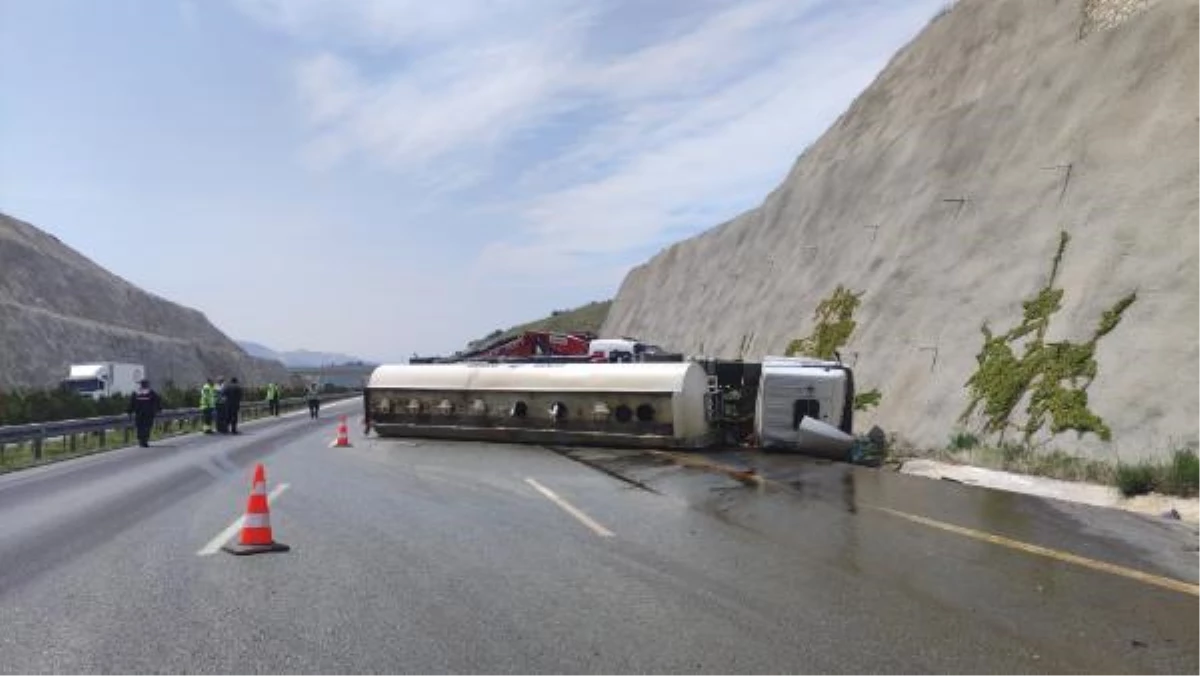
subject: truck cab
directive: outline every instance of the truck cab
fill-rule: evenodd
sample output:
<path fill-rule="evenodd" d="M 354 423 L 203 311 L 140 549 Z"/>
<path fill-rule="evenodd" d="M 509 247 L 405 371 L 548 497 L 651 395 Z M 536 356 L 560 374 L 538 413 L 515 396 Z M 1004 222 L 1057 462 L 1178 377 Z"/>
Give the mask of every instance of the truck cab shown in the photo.
<path fill-rule="evenodd" d="M 764 448 L 797 448 L 816 443 L 841 448 L 852 436 L 854 388 L 853 372 L 841 362 L 802 357 L 770 357 L 763 358 L 756 409 L 755 432 Z"/>

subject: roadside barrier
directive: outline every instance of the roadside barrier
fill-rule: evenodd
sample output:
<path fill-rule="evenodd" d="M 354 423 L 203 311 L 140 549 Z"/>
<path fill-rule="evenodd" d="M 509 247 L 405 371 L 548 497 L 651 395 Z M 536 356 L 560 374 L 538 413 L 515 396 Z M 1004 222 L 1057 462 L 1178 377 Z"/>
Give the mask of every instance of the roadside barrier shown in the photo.
<path fill-rule="evenodd" d="M 49 458 L 110 450 L 133 444 L 134 422 L 127 414 L 101 417 L 7 426 L 0 426 L 0 472 L 41 463 Z M 163 410 L 156 416 L 152 438 L 160 438 L 199 431 L 201 427 L 201 411 L 197 408 Z M 244 422 L 270 416 L 267 401 L 243 403 L 240 409 L 240 420 Z M 307 408 L 307 399 L 301 398 L 280 399 L 280 414 Z M 359 392 L 320 395 L 323 402 L 361 397 Z"/>

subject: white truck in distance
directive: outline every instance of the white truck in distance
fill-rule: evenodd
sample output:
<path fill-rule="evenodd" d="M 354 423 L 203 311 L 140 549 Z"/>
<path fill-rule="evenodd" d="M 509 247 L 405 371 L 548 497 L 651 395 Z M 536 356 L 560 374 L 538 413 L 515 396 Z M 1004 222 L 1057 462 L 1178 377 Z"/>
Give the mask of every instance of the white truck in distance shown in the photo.
<path fill-rule="evenodd" d="M 96 400 L 115 395 L 127 395 L 132 393 L 138 388 L 140 380 L 144 379 L 145 367 L 140 364 L 113 362 L 99 362 L 101 363 L 75 364 L 70 365 L 68 377 L 62 381 L 63 386 L 67 389 Z"/>

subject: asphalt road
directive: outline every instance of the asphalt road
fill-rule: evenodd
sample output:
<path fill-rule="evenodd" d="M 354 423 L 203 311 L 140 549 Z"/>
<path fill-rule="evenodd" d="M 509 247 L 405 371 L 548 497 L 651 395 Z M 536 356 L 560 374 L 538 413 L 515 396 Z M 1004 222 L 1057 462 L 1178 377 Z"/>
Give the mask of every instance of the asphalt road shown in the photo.
<path fill-rule="evenodd" d="M 1185 584 L 1180 590 L 934 526 L 953 521 L 958 503 L 937 503 L 945 489 L 937 482 L 902 484 L 875 474 L 829 485 L 812 478 L 800 497 L 742 488 L 699 473 L 664 472 L 658 493 L 642 490 L 557 453 L 536 447 L 363 439 L 352 423 L 353 449 L 330 448 L 336 412 L 356 413 L 357 402 L 329 408 L 316 423 L 301 416 L 249 426 L 240 438 L 190 437 L 0 476 L 0 669 L 7 673 L 292 673 L 560 673 L 1197 672 L 1197 596 Z M 1104 516 L 1091 531 L 1043 521 L 1005 537 L 1045 540 L 1076 552 L 1166 579 L 1187 578 L 1186 564 L 1146 558 L 1136 540 L 1124 549 L 1114 544 L 1149 521 L 1103 529 Z M 245 507 L 253 464 L 266 466 L 275 539 L 291 546 L 290 552 L 238 558 L 214 549 Z M 996 501 L 994 522 L 958 522 L 972 534 L 1006 521 L 997 514 L 1018 508 Z M 1187 545 L 1184 529 L 1146 538 Z"/>

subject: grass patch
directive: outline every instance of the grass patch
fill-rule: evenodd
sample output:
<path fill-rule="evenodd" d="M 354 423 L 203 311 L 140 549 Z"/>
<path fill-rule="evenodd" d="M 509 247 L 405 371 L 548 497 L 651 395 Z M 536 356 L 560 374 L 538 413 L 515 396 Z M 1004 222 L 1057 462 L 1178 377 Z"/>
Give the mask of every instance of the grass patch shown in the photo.
<path fill-rule="evenodd" d="M 1189 448 L 1174 451 L 1170 460 L 1164 463 L 1156 463 L 1144 462 L 1122 465 L 1116 469 L 1116 486 L 1126 497 L 1154 492 L 1185 497 L 1195 497 L 1200 490 L 1200 461 L 1195 450 Z"/>
<path fill-rule="evenodd" d="M 1124 496 L 1128 497 L 1150 493 L 1154 490 L 1156 482 L 1156 474 L 1154 466 L 1148 463 L 1140 463 L 1135 465 L 1123 464 L 1117 468 L 1115 480 L 1116 486 Z"/>
<path fill-rule="evenodd" d="M 109 430 L 102 440 L 98 433 L 79 434 L 75 436 L 73 445 L 68 438 L 58 437 L 45 439 L 42 444 L 41 458 L 35 458 L 33 443 L 7 444 L 0 453 L 0 473 L 76 457 L 127 447 L 137 443 L 135 431 L 131 427 L 127 440 L 122 429 Z M 151 432 L 151 442 L 194 432 L 190 426 L 180 427 L 173 423 L 168 426 L 155 425 Z"/>
<path fill-rule="evenodd" d="M 1154 492 L 1179 497 L 1195 497 L 1200 491 L 1200 463 L 1195 448 L 1176 449 L 1169 459 L 1157 462 L 1119 463 L 1080 457 L 1059 450 L 1041 451 L 1021 442 L 1008 442 L 997 445 L 985 445 L 973 434 L 963 431 L 953 433 L 944 449 L 914 455 L 929 456 L 942 461 L 1069 481 L 1079 481 L 1114 486 L 1126 497 Z"/>
<path fill-rule="evenodd" d="M 1195 450 L 1191 449 L 1176 450 L 1170 464 L 1165 471 L 1164 484 L 1164 490 L 1173 494 L 1194 496 L 1200 493 L 1200 461 Z"/>
<path fill-rule="evenodd" d="M 1022 443 L 1011 442 L 1003 444 L 996 448 L 982 447 L 977 455 L 990 459 L 991 464 L 995 469 L 1068 481 L 1082 481 L 1105 484 L 1112 484 L 1114 477 L 1114 467 L 1109 462 L 1084 458 L 1056 450 L 1040 452 Z"/>

